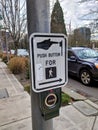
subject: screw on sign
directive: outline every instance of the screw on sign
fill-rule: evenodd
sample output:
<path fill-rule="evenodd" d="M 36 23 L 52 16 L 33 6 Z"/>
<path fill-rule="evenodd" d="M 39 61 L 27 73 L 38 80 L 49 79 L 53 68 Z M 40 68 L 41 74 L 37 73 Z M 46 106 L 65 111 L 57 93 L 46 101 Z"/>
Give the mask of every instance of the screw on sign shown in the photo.
<path fill-rule="evenodd" d="M 54 94 L 50 94 L 46 97 L 45 101 L 45 105 L 48 107 L 54 107 L 57 101 L 57 96 Z"/>

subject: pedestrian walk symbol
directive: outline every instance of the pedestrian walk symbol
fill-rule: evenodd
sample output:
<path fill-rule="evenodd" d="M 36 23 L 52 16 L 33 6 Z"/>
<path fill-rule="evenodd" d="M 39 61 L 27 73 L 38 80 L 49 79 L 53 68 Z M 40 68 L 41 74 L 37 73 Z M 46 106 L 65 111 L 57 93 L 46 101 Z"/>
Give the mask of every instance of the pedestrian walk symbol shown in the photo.
<path fill-rule="evenodd" d="M 57 76 L 56 67 L 50 67 L 45 69 L 46 79 L 56 78 Z"/>

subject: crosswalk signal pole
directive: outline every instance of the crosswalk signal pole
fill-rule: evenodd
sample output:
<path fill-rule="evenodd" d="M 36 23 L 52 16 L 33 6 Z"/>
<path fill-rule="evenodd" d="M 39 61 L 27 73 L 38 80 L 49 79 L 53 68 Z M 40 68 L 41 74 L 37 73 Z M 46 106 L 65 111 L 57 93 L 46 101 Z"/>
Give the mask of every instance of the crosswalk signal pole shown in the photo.
<path fill-rule="evenodd" d="M 39 32 L 40 33 L 49 33 L 50 31 L 50 22 L 49 17 L 50 19 L 49 12 L 50 12 L 49 9 L 49 0 L 26 0 L 27 10 L 27 15 L 28 31 L 28 36 L 31 37 L 29 36 L 33 33 Z M 53 120 L 51 119 L 47 120 L 47 121 L 43 119 L 43 118 L 40 111 L 39 104 L 39 93 L 35 93 L 32 89 L 31 87 L 31 103 L 32 119 L 32 130 L 53 130 Z"/>

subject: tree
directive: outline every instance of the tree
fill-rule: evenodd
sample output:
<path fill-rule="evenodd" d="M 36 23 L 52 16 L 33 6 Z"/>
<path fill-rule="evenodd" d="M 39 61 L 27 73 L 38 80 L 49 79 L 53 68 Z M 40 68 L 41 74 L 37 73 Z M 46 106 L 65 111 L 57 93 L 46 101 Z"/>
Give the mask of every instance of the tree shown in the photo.
<path fill-rule="evenodd" d="M 58 0 L 57 0 L 54 6 L 51 17 L 51 32 L 54 33 L 62 33 L 67 35 L 67 34 L 64 22 L 64 18 L 62 9 Z"/>
<path fill-rule="evenodd" d="M 86 20 L 90 21 L 88 27 L 92 28 L 91 29 L 92 34 L 93 33 L 97 32 L 98 33 L 97 29 L 98 31 L 98 1 L 97 3 L 98 0 L 79 0 L 79 2 L 80 4 L 85 3 L 87 5 L 89 5 L 91 3 L 89 2 L 97 4 L 96 5 L 93 9 L 92 7 L 87 9 L 89 9 L 89 10 L 86 14 L 81 16 L 81 20 Z"/>
<path fill-rule="evenodd" d="M 14 43 L 14 47 L 16 51 L 16 55 L 17 54 L 17 50 L 19 45 L 20 40 L 24 34 L 24 33 L 26 30 L 26 13 L 25 0 L 23 0 L 21 3 L 20 0 L 1 0 L 1 4 L 2 8 L 1 7 L 3 22 L 3 28 L 5 28 L 9 33 Z"/>
<path fill-rule="evenodd" d="M 20 46 L 18 47 L 23 48 L 29 50 L 29 46 L 28 35 L 26 33 L 20 41 Z"/>
<path fill-rule="evenodd" d="M 69 34 L 68 37 L 68 47 L 72 47 L 76 46 L 76 40 L 74 34 Z"/>

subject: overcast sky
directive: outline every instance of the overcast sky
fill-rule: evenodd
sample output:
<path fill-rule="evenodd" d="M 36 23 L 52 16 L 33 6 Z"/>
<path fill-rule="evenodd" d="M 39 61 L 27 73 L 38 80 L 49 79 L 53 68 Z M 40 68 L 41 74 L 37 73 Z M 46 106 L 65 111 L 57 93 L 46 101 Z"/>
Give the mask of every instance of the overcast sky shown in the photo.
<path fill-rule="evenodd" d="M 90 10 L 90 9 L 92 10 L 96 10 L 94 9 L 98 8 L 98 0 L 96 3 L 96 0 L 88 1 L 90 2 L 85 2 L 80 4 L 80 3 L 77 2 L 80 0 L 58 0 L 61 1 L 60 4 L 63 10 L 64 15 L 65 23 L 68 29 L 68 26 L 70 23 L 72 31 L 74 28 L 78 28 L 79 27 L 84 26 L 90 22 L 89 20 L 81 20 L 82 16 L 87 14 Z M 55 0 L 51 0 L 51 5 L 52 7 L 55 2 Z M 87 17 L 90 18 L 91 18 L 91 14 L 90 16 Z M 94 18 L 95 16 L 93 15 L 92 17 Z M 84 18 L 88 18 L 86 17 L 88 16 L 84 17 Z"/>

